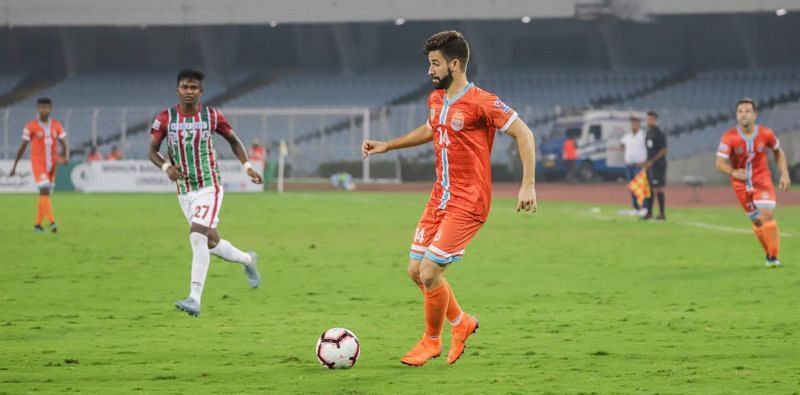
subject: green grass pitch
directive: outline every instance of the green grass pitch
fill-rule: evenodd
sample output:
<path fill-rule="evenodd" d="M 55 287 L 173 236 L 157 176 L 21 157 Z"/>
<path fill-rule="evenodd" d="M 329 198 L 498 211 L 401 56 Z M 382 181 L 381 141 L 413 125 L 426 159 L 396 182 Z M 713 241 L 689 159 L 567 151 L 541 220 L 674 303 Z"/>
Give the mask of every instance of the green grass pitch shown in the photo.
<path fill-rule="evenodd" d="M 0 393 L 54 392 L 131 393 L 567 393 L 798 393 L 800 376 L 800 208 L 781 208 L 776 212 L 781 230 L 792 235 L 782 239 L 783 269 L 764 269 L 762 254 L 743 213 L 737 208 L 671 210 L 667 223 L 642 223 L 615 215 L 616 207 L 602 206 L 600 213 L 592 213 L 588 204 L 540 202 L 540 213 L 533 216 L 513 212 L 514 201 L 496 198 L 490 219 L 469 247 L 464 260 L 447 271 L 462 308 L 480 317 L 481 329 L 471 340 L 465 355 L 454 367 L 439 358 L 420 368 L 403 367 L 398 360 L 423 333 L 421 294 L 405 275 L 409 244 L 427 195 L 414 194 L 341 193 L 226 195 L 221 215 L 220 233 L 240 248 L 258 250 L 264 283 L 260 290 L 248 289 L 241 267 L 213 258 L 200 319 L 175 311 L 172 302 L 187 295 L 191 254 L 187 234 L 188 228 L 173 195 L 89 195 L 55 194 L 54 207 L 60 226 L 60 234 L 34 234 L 31 230 L 36 201 L 33 195 L 2 195 L 0 302 Z M 317 364 L 313 347 L 322 330 L 344 325 L 360 336 L 362 356 L 352 370 L 330 371 Z M 714 230 L 689 225 L 688 221 L 717 226 Z"/>

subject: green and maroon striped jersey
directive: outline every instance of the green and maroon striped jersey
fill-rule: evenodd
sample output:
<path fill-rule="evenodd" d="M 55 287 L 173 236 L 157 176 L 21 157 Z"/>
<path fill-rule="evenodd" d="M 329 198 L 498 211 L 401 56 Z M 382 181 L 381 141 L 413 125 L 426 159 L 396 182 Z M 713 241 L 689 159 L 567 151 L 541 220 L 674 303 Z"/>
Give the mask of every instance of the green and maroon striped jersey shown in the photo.
<path fill-rule="evenodd" d="M 220 187 L 220 179 L 213 142 L 213 133 L 229 134 L 234 132 L 221 112 L 215 108 L 199 105 L 197 111 L 192 114 L 185 114 L 179 111 L 178 106 L 169 108 L 159 113 L 152 124 L 151 131 L 153 138 L 160 139 L 166 137 L 170 162 L 179 168 L 185 178 L 176 182 L 179 195 L 207 187 Z"/>

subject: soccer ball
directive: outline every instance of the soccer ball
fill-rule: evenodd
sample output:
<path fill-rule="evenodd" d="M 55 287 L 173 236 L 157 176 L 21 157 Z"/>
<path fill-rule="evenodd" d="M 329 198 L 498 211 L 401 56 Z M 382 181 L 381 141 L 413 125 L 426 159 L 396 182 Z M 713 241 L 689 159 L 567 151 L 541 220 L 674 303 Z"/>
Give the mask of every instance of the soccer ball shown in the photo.
<path fill-rule="evenodd" d="M 346 369 L 354 366 L 360 354 L 360 345 L 356 336 L 350 330 L 343 328 L 332 328 L 322 333 L 316 345 L 316 352 L 318 360 L 321 364 L 329 369 Z"/>

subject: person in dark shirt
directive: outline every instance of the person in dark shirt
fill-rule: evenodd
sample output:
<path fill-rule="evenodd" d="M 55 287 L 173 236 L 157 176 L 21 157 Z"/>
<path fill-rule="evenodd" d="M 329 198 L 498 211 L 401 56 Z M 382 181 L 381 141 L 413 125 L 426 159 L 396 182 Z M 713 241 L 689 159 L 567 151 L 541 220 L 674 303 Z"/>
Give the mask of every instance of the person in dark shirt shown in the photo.
<path fill-rule="evenodd" d="M 658 220 L 665 220 L 665 198 L 664 187 L 666 183 L 667 162 L 666 157 L 668 152 L 666 135 L 661 130 L 658 125 L 658 114 L 652 111 L 647 113 L 647 123 L 648 127 L 646 136 L 647 160 L 643 167 L 647 170 L 652 193 L 658 201 L 659 211 Z M 653 210 L 652 205 L 653 199 L 651 198 L 647 206 L 647 213 L 642 219 L 651 219 Z"/>

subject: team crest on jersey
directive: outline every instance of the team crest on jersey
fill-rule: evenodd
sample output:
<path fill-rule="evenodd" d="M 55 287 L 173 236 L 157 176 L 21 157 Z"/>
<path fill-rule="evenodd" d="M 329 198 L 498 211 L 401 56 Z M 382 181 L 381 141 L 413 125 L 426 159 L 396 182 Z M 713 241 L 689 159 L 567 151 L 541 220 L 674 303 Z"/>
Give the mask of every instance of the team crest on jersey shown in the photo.
<path fill-rule="evenodd" d="M 736 147 L 734 151 L 735 151 L 736 154 L 742 154 L 744 153 L 744 149 L 741 147 Z"/>
<path fill-rule="evenodd" d="M 765 148 L 763 144 L 760 144 L 757 148 L 757 150 L 759 153 L 763 153 L 764 152 L 764 148 Z"/>
<path fill-rule="evenodd" d="M 510 107 L 504 103 L 501 99 L 497 98 L 495 102 L 495 107 L 496 107 L 506 113 L 510 110 Z"/>
<path fill-rule="evenodd" d="M 451 119 L 451 128 L 455 131 L 459 131 L 463 129 L 464 125 L 464 118 L 463 114 L 459 113 L 455 113 Z"/>

